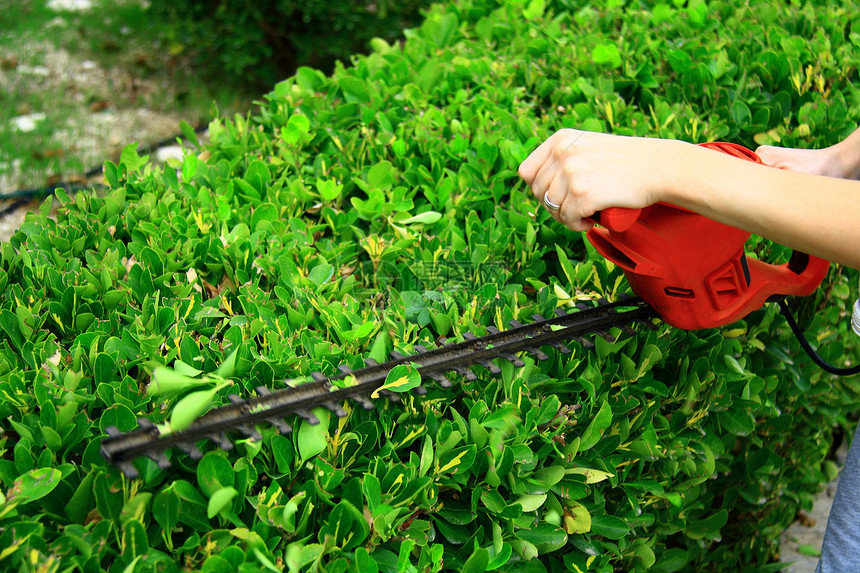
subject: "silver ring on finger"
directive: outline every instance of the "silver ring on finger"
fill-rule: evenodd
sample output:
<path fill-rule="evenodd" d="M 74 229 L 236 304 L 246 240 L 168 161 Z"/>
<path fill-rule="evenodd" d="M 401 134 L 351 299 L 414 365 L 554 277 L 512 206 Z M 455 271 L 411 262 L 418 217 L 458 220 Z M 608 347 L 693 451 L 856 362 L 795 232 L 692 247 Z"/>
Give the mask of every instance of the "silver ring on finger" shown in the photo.
<path fill-rule="evenodd" d="M 555 212 L 559 211 L 562 206 L 551 201 L 548 195 L 548 192 L 546 192 L 543 197 L 543 201 L 548 210 Z"/>

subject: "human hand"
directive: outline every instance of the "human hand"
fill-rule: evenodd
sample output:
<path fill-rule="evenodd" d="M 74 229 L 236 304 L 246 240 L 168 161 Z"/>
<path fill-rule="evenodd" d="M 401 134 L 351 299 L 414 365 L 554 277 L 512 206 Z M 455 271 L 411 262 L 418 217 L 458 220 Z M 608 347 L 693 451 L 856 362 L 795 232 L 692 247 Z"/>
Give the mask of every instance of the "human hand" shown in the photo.
<path fill-rule="evenodd" d="M 661 200 L 662 189 L 672 185 L 680 166 L 676 160 L 680 145 L 688 145 L 678 141 L 620 136 L 563 128 L 551 136 L 524 160 L 518 169 L 519 174 L 531 188 L 534 195 L 550 212 L 555 219 L 574 231 L 586 231 L 594 225 L 587 219 L 600 210 L 611 207 L 641 208 Z"/>
<path fill-rule="evenodd" d="M 820 149 L 783 148 L 765 145 L 760 147 L 755 151 L 765 164 L 781 169 L 796 172 L 840 178 L 852 178 L 846 166 L 841 160 L 838 145 Z"/>

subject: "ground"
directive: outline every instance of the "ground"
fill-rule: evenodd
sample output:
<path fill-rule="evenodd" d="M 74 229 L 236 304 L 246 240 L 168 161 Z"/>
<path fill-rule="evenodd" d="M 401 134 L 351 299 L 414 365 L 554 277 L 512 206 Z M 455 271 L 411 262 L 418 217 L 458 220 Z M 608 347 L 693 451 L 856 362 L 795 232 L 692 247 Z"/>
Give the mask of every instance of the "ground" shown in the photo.
<path fill-rule="evenodd" d="M 63 181 L 77 183 L 88 170 L 116 157 L 126 143 L 139 142 L 142 147 L 178 134 L 180 119 L 196 127 L 211 118 L 215 101 L 220 112 L 245 111 L 252 97 L 198 82 L 183 45 L 166 40 L 164 26 L 153 21 L 141 0 L 37 0 L 12 3 L 0 12 L 0 194 L 6 195 L 19 189 L 49 187 Z"/>

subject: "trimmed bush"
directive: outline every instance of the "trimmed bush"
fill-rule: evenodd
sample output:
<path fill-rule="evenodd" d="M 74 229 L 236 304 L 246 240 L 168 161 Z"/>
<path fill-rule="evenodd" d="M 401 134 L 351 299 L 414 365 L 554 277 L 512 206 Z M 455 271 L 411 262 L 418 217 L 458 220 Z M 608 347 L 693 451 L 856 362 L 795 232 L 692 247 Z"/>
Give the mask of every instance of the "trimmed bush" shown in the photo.
<path fill-rule="evenodd" d="M 563 126 L 702 141 L 714 139 L 816 146 L 834 142 L 852 129 L 858 113 L 851 79 L 860 56 L 849 32 L 854 6 L 823 2 L 794 6 L 719 2 L 652 6 L 466 0 L 434 8 L 401 47 L 375 40 L 373 53 L 328 76 L 306 67 L 275 87 L 252 118 L 219 119 L 210 125 L 210 140 L 167 169 L 155 169 L 129 145 L 118 164 L 105 163 L 108 192 L 64 195 L 54 219 L 46 202 L 0 250 L 0 562 L 12 568 L 103 570 L 304 571 L 698 571 L 775 570 L 778 536 L 836 467 L 827 458 L 834 428 L 850 428 L 859 384 L 822 373 L 806 358 L 773 307 L 721 329 L 685 333 L 666 326 L 594 341 L 593 351 L 574 343 L 568 357 L 549 349 L 551 360 L 466 380 L 391 404 L 380 400 L 371 413 L 351 406 L 343 419 L 318 411 L 322 424 L 299 423 L 289 436 L 264 427 L 262 443 L 234 436 L 237 447 L 227 453 L 208 443 L 199 463 L 174 451 L 169 471 L 140 459 L 141 479 L 128 481 L 99 457 L 99 443 L 108 425 L 131 431 L 140 415 L 163 424 L 177 402 L 222 405 L 228 393 L 250 396 L 260 384 L 274 388 L 318 370 L 332 375 L 340 363 L 359 368 L 363 357 L 487 330 L 580 301 L 615 299 L 628 288 L 621 272 L 540 209 L 516 176 L 516 166 L 545 136 Z M 796 303 L 813 340 L 831 361 L 854 354 L 846 314 L 857 273 L 834 266 L 817 295 Z M 170 396 L 152 392 L 150 374 L 159 368 L 187 388 Z M 750 242 L 751 255 L 779 259 L 786 249 L 759 240 Z"/>

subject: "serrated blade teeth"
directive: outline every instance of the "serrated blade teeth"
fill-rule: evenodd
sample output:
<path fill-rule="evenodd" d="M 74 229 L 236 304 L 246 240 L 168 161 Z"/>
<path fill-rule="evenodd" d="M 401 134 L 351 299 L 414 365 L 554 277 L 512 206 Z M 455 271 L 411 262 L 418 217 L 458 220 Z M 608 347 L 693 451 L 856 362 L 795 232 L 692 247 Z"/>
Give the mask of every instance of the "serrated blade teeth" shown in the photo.
<path fill-rule="evenodd" d="M 524 324 L 517 320 L 515 320 L 511 319 L 508 323 L 512 328 L 518 328 L 524 326 L 522 325 Z"/>
<path fill-rule="evenodd" d="M 551 345 L 557 350 L 561 353 L 566 355 L 572 353 L 571 349 L 562 343 L 558 342 L 552 342 Z M 593 348 L 594 344 L 585 339 L 580 340 L 578 339 L 576 340 L 579 341 L 587 348 Z"/>
<path fill-rule="evenodd" d="M 373 402 L 363 395 L 356 395 L 351 398 L 360 405 L 366 410 L 369 411 L 374 409 L 374 405 Z"/>
<path fill-rule="evenodd" d="M 427 391 L 427 390 L 424 386 L 420 385 L 413 389 L 415 393 L 421 396 L 422 396 L 426 395 Z"/>
<path fill-rule="evenodd" d="M 139 477 L 139 473 L 135 466 L 133 465 L 131 461 L 123 461 L 115 463 L 117 466 L 127 479 L 135 479 Z"/>
<path fill-rule="evenodd" d="M 464 376 L 467 380 L 472 381 L 476 380 L 477 378 L 476 374 L 471 370 L 464 367 L 456 366 L 451 368 L 451 370 L 460 374 Z"/>
<path fill-rule="evenodd" d="M 333 413 L 339 418 L 346 417 L 347 413 L 339 403 L 333 402 L 327 402 L 323 405 Z"/>
<path fill-rule="evenodd" d="M 560 317 L 564 316 L 569 313 L 563 309 L 561 308 L 556 308 L 553 313 L 557 316 L 555 317 Z"/>
<path fill-rule="evenodd" d="M 201 450 L 194 443 L 186 442 L 180 442 L 176 444 L 178 448 L 189 456 L 193 460 L 198 460 L 202 458 L 203 454 Z"/>
<path fill-rule="evenodd" d="M 514 354 L 508 353 L 503 353 L 499 356 L 505 359 L 512 363 L 515 367 L 519 368 L 525 365 L 521 358 L 520 358 Z"/>
<path fill-rule="evenodd" d="M 489 370 L 491 374 L 497 374 L 501 373 L 500 367 L 493 362 L 488 360 L 482 360 L 477 363 L 483 366 Z"/>
<path fill-rule="evenodd" d="M 393 360 L 401 360 L 405 358 L 404 354 L 398 351 L 394 350 L 390 352 L 390 355 Z"/>
<path fill-rule="evenodd" d="M 497 328 L 494 326 L 490 325 L 486 327 L 489 334 L 494 335 L 499 334 L 501 331 Z"/>
<path fill-rule="evenodd" d="M 348 375 L 353 371 L 352 368 L 347 365 L 342 364 L 337 367 L 337 368 L 342 374 L 347 375 Z"/>
<path fill-rule="evenodd" d="M 463 337 L 467 340 L 471 341 L 476 339 L 477 338 L 478 338 L 474 333 L 470 332 L 463 332 Z"/>
<path fill-rule="evenodd" d="M 313 413 L 308 411 L 304 409 L 295 409 L 295 414 L 306 420 L 310 425 L 319 425 L 320 421 Z"/>
<path fill-rule="evenodd" d="M 234 446 L 231 441 L 227 438 L 225 434 L 221 433 L 214 433 L 206 436 L 211 440 L 221 449 L 227 451 L 232 450 Z"/>
<path fill-rule="evenodd" d="M 443 374 L 439 373 L 432 373 L 428 376 L 434 380 L 444 389 L 451 388 L 453 385 L 451 381 Z"/>
<path fill-rule="evenodd" d="M 136 419 L 141 430 L 148 431 L 157 430 L 155 424 L 148 418 L 144 417 L 140 417 Z"/>
<path fill-rule="evenodd" d="M 400 403 L 401 401 L 400 394 L 386 390 L 380 390 L 380 394 L 386 397 L 390 401 L 394 403 Z"/>
<path fill-rule="evenodd" d="M 111 438 L 118 438 L 124 435 L 116 426 L 107 426 L 104 431 Z"/>
<path fill-rule="evenodd" d="M 245 402 L 239 395 L 235 394 L 231 394 L 227 396 L 227 397 L 231 404 L 236 405 L 244 404 Z"/>
<path fill-rule="evenodd" d="M 279 418 L 267 418 L 266 421 L 278 430 L 280 434 L 288 434 L 292 432 L 292 427 L 283 420 Z"/>
<path fill-rule="evenodd" d="M 160 469 L 165 470 L 171 468 L 171 463 L 167 457 L 164 451 L 147 452 L 146 456 L 148 457 L 156 463 Z"/>
<path fill-rule="evenodd" d="M 422 354 L 426 353 L 429 351 L 428 350 L 425 346 L 421 345 L 414 345 L 414 348 L 417 353 Z"/>
<path fill-rule="evenodd" d="M 364 359 L 364 364 L 365 362 L 366 366 L 371 367 L 379 365 L 379 363 L 374 359 L 369 357 Z"/>
<path fill-rule="evenodd" d="M 260 385 L 260 386 L 255 387 L 255 389 L 260 396 L 267 396 L 272 394 L 271 390 L 265 386 Z"/>
<path fill-rule="evenodd" d="M 525 350 L 533 355 L 539 361 L 544 361 L 548 359 L 548 355 L 538 348 L 534 347 L 530 347 Z"/>
<path fill-rule="evenodd" d="M 541 322 L 545 322 L 547 319 L 540 314 L 535 313 L 532 316 L 533 321 L 537 323 Z"/>
<path fill-rule="evenodd" d="M 262 441 L 262 436 L 255 426 L 251 426 L 246 424 L 237 427 L 237 429 L 246 435 L 250 439 L 253 441 Z"/>
<path fill-rule="evenodd" d="M 327 380 L 327 377 L 323 374 L 320 372 L 316 371 L 311 373 L 311 375 L 312 379 L 316 382 L 321 382 Z"/>

